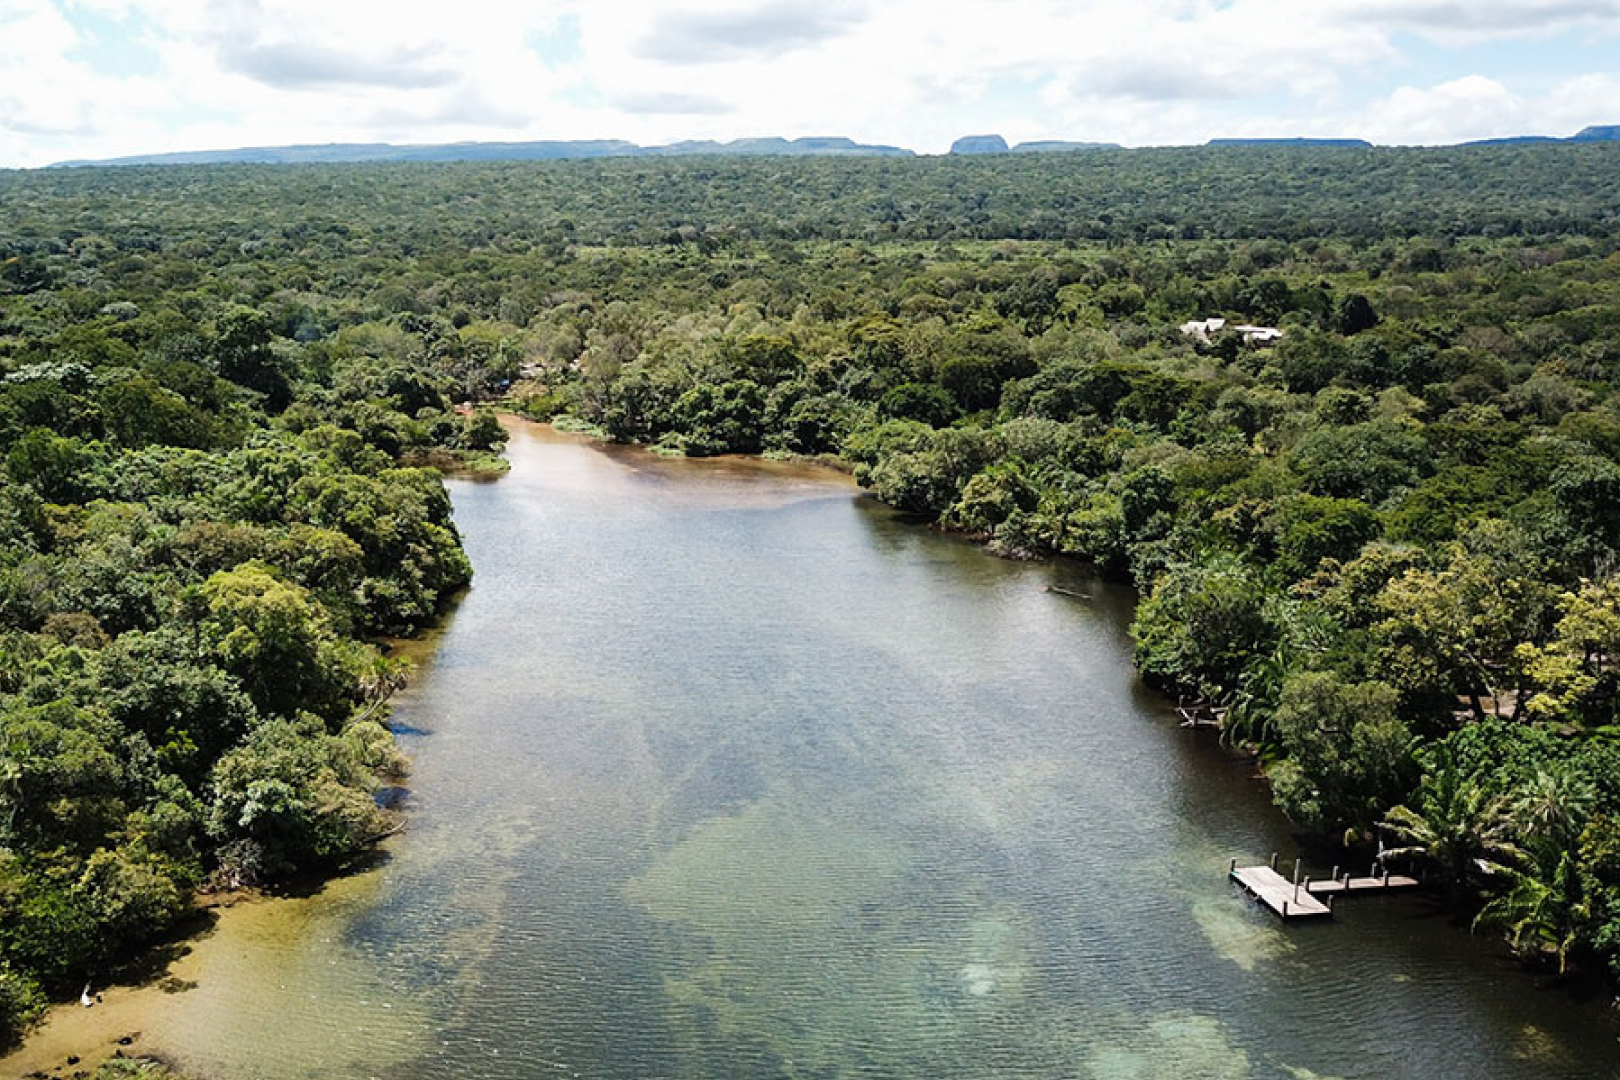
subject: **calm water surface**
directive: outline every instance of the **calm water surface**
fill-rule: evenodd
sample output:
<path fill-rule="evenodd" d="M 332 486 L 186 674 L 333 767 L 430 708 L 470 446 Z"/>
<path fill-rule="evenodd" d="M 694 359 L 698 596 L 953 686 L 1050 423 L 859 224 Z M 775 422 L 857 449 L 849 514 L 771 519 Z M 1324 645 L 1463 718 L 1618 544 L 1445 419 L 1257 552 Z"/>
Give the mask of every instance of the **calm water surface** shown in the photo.
<path fill-rule="evenodd" d="M 513 431 L 511 476 L 493 484 L 452 483 L 457 517 L 478 575 L 397 712 L 414 765 L 411 826 L 379 870 L 339 882 L 310 900 L 261 906 L 202 943 L 173 993 L 143 1014 L 143 1043 L 217 1077 L 317 1078 L 1190 1077 L 1620 1077 L 1620 1035 L 1609 1012 L 1545 989 L 1411 898 L 1357 899 L 1330 924 L 1282 928 L 1224 883 L 1226 859 L 1295 848 L 1249 771 L 1177 727 L 1164 704 L 1138 687 L 1129 668 L 1128 596 L 1079 579 L 1073 567 L 1013 564 L 906 523 L 827 474 L 763 464 L 669 462 L 521 426 Z M 1090 602 L 1044 591 L 1049 583 L 1084 590 Z"/>

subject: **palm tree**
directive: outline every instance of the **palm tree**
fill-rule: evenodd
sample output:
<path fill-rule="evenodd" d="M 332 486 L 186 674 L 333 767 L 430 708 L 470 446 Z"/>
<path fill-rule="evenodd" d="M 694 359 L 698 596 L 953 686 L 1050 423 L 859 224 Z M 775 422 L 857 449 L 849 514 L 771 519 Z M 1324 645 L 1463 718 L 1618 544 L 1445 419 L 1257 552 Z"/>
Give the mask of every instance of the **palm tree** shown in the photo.
<path fill-rule="evenodd" d="M 1416 809 L 1403 805 L 1392 808 L 1380 825 L 1403 844 L 1385 851 L 1385 857 L 1422 856 L 1436 865 L 1452 885 L 1461 885 L 1482 877 L 1498 876 L 1526 860 L 1524 852 L 1514 843 L 1515 823 L 1510 802 L 1503 796 L 1490 794 L 1456 764 L 1450 748 L 1442 744 L 1434 750 L 1415 796 Z"/>
<path fill-rule="evenodd" d="M 1565 972 L 1570 952 L 1580 940 L 1582 928 L 1589 923 L 1593 911 L 1591 898 L 1582 887 L 1576 855 L 1568 851 L 1560 852 L 1550 873 L 1540 873 L 1538 868 L 1525 872 L 1510 868 L 1512 887 L 1488 903 L 1475 919 L 1474 926 L 1489 925 L 1503 928 L 1514 950 L 1524 956 L 1550 953 L 1556 957 L 1560 974 Z"/>
<path fill-rule="evenodd" d="M 359 681 L 362 699 L 369 707 L 385 702 L 408 684 L 414 668 L 411 662 L 402 658 L 385 657 L 380 655 L 373 658 L 369 664 L 362 670 Z"/>
<path fill-rule="evenodd" d="M 1593 783 L 1568 768 L 1551 770 L 1540 770 L 1524 787 L 1510 808 L 1517 829 L 1532 857 L 1507 871 L 1511 884 L 1505 892 L 1491 900 L 1480 912 L 1474 923 L 1503 927 L 1515 951 L 1527 955 L 1549 953 L 1557 958 L 1560 974 L 1566 969 L 1568 957 L 1594 914 L 1593 898 L 1584 886 L 1580 872 L 1579 839 L 1597 798 Z"/>
<path fill-rule="evenodd" d="M 1539 770 L 1513 803 L 1513 814 L 1524 835 L 1566 849 L 1571 847 L 1583 828 L 1597 797 L 1595 788 L 1589 780 L 1569 769 L 1558 769 L 1554 771 Z"/>
<path fill-rule="evenodd" d="M 1272 653 L 1251 663 L 1242 676 L 1240 689 L 1225 716 L 1221 730 L 1221 740 L 1228 746 L 1240 746 L 1246 743 L 1263 745 L 1271 740 L 1271 719 L 1282 684 L 1289 673 L 1292 657 L 1282 645 Z"/>

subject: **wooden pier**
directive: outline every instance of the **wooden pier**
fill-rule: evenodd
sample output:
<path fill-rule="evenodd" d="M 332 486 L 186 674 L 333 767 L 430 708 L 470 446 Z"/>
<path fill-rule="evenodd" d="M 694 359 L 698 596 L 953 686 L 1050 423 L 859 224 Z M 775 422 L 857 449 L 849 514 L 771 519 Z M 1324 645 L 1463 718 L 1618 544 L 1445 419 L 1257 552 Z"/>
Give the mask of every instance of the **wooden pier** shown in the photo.
<path fill-rule="evenodd" d="M 1350 877 L 1346 876 L 1335 880 L 1313 881 L 1307 886 L 1314 895 L 1334 895 L 1348 893 L 1375 892 L 1415 888 L 1422 883 L 1416 878 L 1386 872 L 1375 876 Z"/>
<path fill-rule="evenodd" d="M 1269 866 L 1239 867 L 1232 865 L 1229 876 L 1269 909 L 1284 919 L 1322 917 L 1331 916 L 1331 907 L 1300 884 L 1292 883 Z"/>
<path fill-rule="evenodd" d="M 1301 876 L 1301 864 L 1296 860 L 1291 881 L 1276 870 L 1277 857 L 1274 853 L 1269 866 L 1238 866 L 1235 858 L 1229 862 L 1229 877 L 1270 910 L 1285 920 L 1331 916 L 1334 898 L 1338 896 L 1415 888 L 1421 884 L 1418 879 L 1404 875 L 1397 875 L 1375 865 L 1366 876 L 1341 875 L 1337 866 L 1324 881 Z"/>

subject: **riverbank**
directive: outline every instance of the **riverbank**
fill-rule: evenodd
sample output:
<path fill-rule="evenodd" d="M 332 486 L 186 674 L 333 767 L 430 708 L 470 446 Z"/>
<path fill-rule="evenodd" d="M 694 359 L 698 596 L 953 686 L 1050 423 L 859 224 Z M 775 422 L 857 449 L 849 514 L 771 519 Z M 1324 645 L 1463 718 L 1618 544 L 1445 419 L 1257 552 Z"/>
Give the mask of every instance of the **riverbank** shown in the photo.
<path fill-rule="evenodd" d="M 196 1009 L 217 1015 L 228 1011 L 231 996 L 247 1000 L 255 969 L 269 969 L 271 952 L 285 939 L 280 926 L 308 924 L 330 905 L 357 904 L 367 881 L 389 858 L 389 844 L 405 824 L 397 804 L 409 793 L 401 784 L 405 758 L 389 755 L 376 798 L 387 825 L 368 838 L 363 848 L 338 862 L 306 869 L 270 888 L 215 889 L 194 893 L 191 911 L 164 938 L 116 965 L 107 984 L 92 986 L 95 1003 L 87 1009 L 76 998 L 53 1003 L 22 1040 L 0 1055 L 0 1076 L 90 1068 L 149 1047 L 158 1036 L 173 1035 L 163 1043 L 165 1059 L 185 1059 L 185 1012 Z M 374 640 L 390 659 L 418 668 L 431 659 L 432 651 L 457 603 L 466 593 L 465 586 L 441 598 L 438 619 L 411 636 Z M 467 469 L 456 478 L 480 483 L 504 475 L 506 470 Z M 396 691 L 394 697 L 367 708 L 363 719 L 409 695 Z M 391 716 L 380 722 L 390 730 L 396 729 Z"/>
<path fill-rule="evenodd" d="M 1591 943 L 1609 939 L 1603 925 L 1616 885 L 1608 871 L 1595 872 L 1580 890 L 1557 892 L 1553 909 L 1514 907 L 1515 897 L 1533 895 L 1560 856 L 1548 846 L 1602 852 L 1612 815 L 1600 810 L 1585 841 L 1579 828 L 1560 838 L 1542 835 L 1525 819 L 1514 823 L 1516 857 L 1491 874 L 1443 883 L 1444 859 L 1427 851 L 1423 816 L 1436 808 L 1432 778 L 1458 757 L 1475 760 L 1471 783 L 1492 789 L 1509 808 L 1525 802 L 1524 777 L 1576 764 L 1570 797 L 1582 812 L 1618 799 L 1599 731 L 1491 718 L 1496 728 L 1464 722 L 1438 728 L 1450 734 L 1427 744 L 1414 733 L 1442 722 L 1407 710 L 1394 688 L 1366 676 L 1312 670 L 1299 657 L 1328 654 L 1317 634 L 1341 617 L 1371 623 L 1364 597 L 1351 604 L 1333 575 L 1353 575 L 1339 562 L 1312 586 L 1324 595 L 1299 593 L 1285 604 L 1267 592 L 1276 582 L 1232 563 L 1168 564 L 1149 552 L 1140 563 L 1153 572 L 1141 619 L 1132 619 L 1134 671 L 1150 686 L 1220 716 L 1223 736 L 1264 764 L 1256 772 L 1266 791 L 1304 834 L 1304 847 L 1330 852 L 1319 871 L 1337 863 L 1368 865 L 1388 847 L 1404 849 L 1400 865 L 1450 886 L 1431 894 L 1447 915 L 1511 947 L 1529 975 L 1554 970 L 1575 996 L 1590 996 L 1595 986 L 1615 991 L 1617 971 Z M 954 509 L 920 512 L 910 499 L 937 486 L 911 473 L 924 456 L 914 452 L 841 462 L 877 497 L 937 529 L 981 545 L 997 556 L 1017 560 L 1074 559 L 1099 575 L 1140 588 L 1127 571 L 1136 557 L 1109 562 L 1065 551 L 1062 540 L 1075 534 L 1061 514 L 1037 526 L 1036 503 L 1046 499 L 1032 479 L 998 467 L 978 475 Z M 1390 555 L 1371 549 L 1358 573 L 1385 577 L 1389 609 L 1397 614 L 1453 573 L 1414 549 Z M 1543 601 L 1551 608 L 1608 610 L 1611 586 Z M 1580 642 L 1548 646 L 1543 659 L 1571 660 Z M 564 417 L 566 428 L 605 441 L 606 430 Z M 1378 626 L 1362 626 L 1364 643 L 1400 624 L 1401 614 Z M 1237 665 L 1242 678 L 1213 678 L 1215 667 Z M 1477 558 L 1454 553 L 1473 573 L 1483 570 Z M 1223 619 L 1237 637 L 1221 652 Z M 1414 832 L 1385 824 L 1390 817 L 1418 824 Z M 1457 663 L 1442 653 L 1432 664 L 1440 672 Z M 1293 671 L 1254 658 L 1287 657 Z M 1491 777 L 1492 761 L 1520 759 Z M 1360 733 L 1336 746 L 1334 731 Z M 1590 736 L 1585 752 L 1571 747 Z"/>
<path fill-rule="evenodd" d="M 363 903 L 381 885 L 377 875 L 389 858 L 393 832 L 379 838 L 373 852 L 326 876 L 306 875 L 289 891 L 199 893 L 194 932 L 182 933 L 124 966 L 137 976 L 94 989 L 99 1001 L 89 1009 L 72 1000 L 54 1004 L 21 1044 L 0 1057 L 0 1075 L 67 1075 L 143 1051 L 160 1051 L 166 1059 L 207 1070 L 209 1062 L 194 1060 L 187 1050 L 188 1032 L 198 1023 L 252 1028 L 256 1021 L 232 1014 L 233 1003 L 253 1000 L 256 975 L 285 967 L 305 930 L 322 927 Z M 777 506 L 806 495 L 852 488 L 847 476 L 821 463 L 729 455 L 703 461 L 701 495 L 719 505 Z M 418 670 L 431 666 L 435 651 L 468 589 L 447 596 L 440 618 L 413 636 L 379 641 L 391 658 L 406 660 Z M 665 460 L 639 449 L 604 445 L 599 450 L 654 485 L 684 471 L 687 463 Z M 588 445 L 589 435 L 560 432 L 516 416 L 502 416 L 503 424 L 550 443 Z M 482 484 L 506 477 L 508 469 L 464 468 L 445 470 L 446 481 Z M 420 716 L 391 727 L 407 740 L 427 725 Z M 397 697 L 408 702 L 412 695 L 408 688 Z M 755 489 L 751 482 L 760 478 L 769 482 Z"/>
<path fill-rule="evenodd" d="M 276 1080 L 457 1077 L 521 1080 L 542 1066 L 607 1080 L 655 1075 L 1068 1075 L 1359 1076 L 1419 1080 L 1448 1071 L 1520 1080 L 1607 1077 L 1616 1036 L 1608 1015 L 1535 994 L 1485 946 L 1408 902 L 1366 897 L 1320 933 L 1282 927 L 1223 882 L 1227 858 L 1290 850 L 1293 838 L 1244 765 L 1178 727 L 1161 699 L 1130 677 L 1129 591 L 1083 577 L 1073 564 L 998 561 L 962 539 L 915 527 L 838 477 L 768 461 L 669 461 L 626 447 L 601 447 L 527 424 L 512 427 L 512 474 L 498 485 L 451 481 L 457 520 L 479 574 L 395 706 L 397 738 L 413 759 L 412 828 L 386 845 L 387 863 L 304 898 L 231 909 L 174 972 L 195 987 L 141 987 L 139 1048 L 168 1053 L 195 1075 Z"/>
<path fill-rule="evenodd" d="M 74 1001 L 54 1004 L 21 1046 L 0 1057 L 0 1076 L 23 1077 L 38 1072 L 60 1077 L 81 1069 L 94 1069 L 118 1055 L 156 1054 L 184 1070 L 207 1063 L 191 1061 L 187 1053 L 188 1034 L 202 1026 L 253 1023 L 253 1018 L 241 1015 L 263 996 L 257 983 L 281 975 L 283 948 L 289 939 L 320 923 L 323 912 L 359 903 L 376 889 L 374 869 L 328 879 L 301 897 L 245 893 L 204 905 L 196 931 L 165 946 L 154 959 L 163 960 L 138 981 L 92 988 L 99 1001 L 89 1009 Z"/>

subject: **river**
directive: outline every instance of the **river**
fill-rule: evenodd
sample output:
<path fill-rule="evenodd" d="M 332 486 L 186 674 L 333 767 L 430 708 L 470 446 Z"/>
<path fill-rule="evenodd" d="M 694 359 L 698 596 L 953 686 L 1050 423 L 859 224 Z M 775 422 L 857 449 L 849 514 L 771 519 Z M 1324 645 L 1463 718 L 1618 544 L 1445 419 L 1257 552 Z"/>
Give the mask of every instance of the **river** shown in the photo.
<path fill-rule="evenodd" d="M 395 713 L 413 763 L 408 827 L 374 866 L 301 898 L 237 904 L 154 984 L 110 991 L 99 1010 L 65 1009 L 8 1065 L 20 1071 L 121 1032 L 205 1076 L 241 1080 L 800 1077 L 1260 1078 L 1620 1078 L 1620 1032 L 1612 1011 L 1545 987 L 1414 897 L 1355 898 L 1329 924 L 1281 926 L 1223 880 L 1229 856 L 1258 860 L 1296 846 L 1248 767 L 1186 729 L 1131 674 L 1127 592 L 1089 580 L 1070 564 L 1015 564 L 904 521 L 828 471 L 761 462 L 676 462 L 514 423 L 510 475 L 494 483 L 451 481 L 457 520 L 477 572 L 474 588 L 421 652 L 422 668 Z"/>

